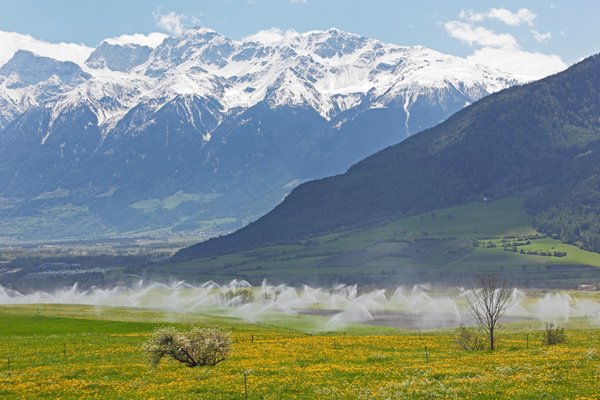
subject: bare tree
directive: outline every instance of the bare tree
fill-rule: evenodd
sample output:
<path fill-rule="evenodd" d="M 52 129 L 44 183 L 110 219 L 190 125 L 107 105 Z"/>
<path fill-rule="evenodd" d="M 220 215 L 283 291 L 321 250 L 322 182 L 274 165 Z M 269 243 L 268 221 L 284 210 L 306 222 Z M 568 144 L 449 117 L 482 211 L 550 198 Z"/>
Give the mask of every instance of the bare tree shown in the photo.
<path fill-rule="evenodd" d="M 508 306 L 511 295 L 511 291 L 507 284 L 507 282 L 496 273 L 478 275 L 475 285 L 472 289 L 470 294 L 466 297 L 471 318 L 488 334 L 490 351 L 495 349 L 495 333 L 498 326 L 498 321 L 504 314 Z"/>

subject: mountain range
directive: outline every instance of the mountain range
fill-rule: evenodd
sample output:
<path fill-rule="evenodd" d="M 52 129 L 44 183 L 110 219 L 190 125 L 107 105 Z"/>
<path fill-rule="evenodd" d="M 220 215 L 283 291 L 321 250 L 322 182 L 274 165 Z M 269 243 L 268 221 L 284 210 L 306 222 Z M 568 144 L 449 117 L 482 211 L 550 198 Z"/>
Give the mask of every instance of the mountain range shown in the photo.
<path fill-rule="evenodd" d="M 343 172 L 354 162 L 442 121 L 455 112 L 489 94 L 522 83 L 508 74 L 419 46 L 397 46 L 334 29 L 290 34 L 268 41 L 257 37 L 234 41 L 210 29 L 196 28 L 163 40 L 157 47 L 104 40 L 83 64 L 57 60 L 20 49 L 0 70 L 0 230 L 4 238 L 26 239 L 75 238 L 142 233 L 169 234 L 180 231 L 202 232 L 208 235 L 231 231 L 263 215 L 301 182 Z M 418 147 L 412 157 L 425 156 Z"/>
<path fill-rule="evenodd" d="M 334 232 L 345 232 L 385 223 L 403 217 L 431 211 L 446 207 L 475 202 L 484 202 L 515 196 L 526 199 L 526 208 L 533 217 L 533 227 L 543 234 L 600 253 L 600 55 L 595 55 L 557 74 L 532 83 L 507 89 L 488 96 L 456 113 L 444 122 L 377 153 L 354 165 L 344 174 L 312 181 L 299 186 L 277 207 L 255 222 L 227 236 L 212 239 L 180 251 L 175 259 L 197 258 L 237 252 L 262 246 L 295 241 Z"/>

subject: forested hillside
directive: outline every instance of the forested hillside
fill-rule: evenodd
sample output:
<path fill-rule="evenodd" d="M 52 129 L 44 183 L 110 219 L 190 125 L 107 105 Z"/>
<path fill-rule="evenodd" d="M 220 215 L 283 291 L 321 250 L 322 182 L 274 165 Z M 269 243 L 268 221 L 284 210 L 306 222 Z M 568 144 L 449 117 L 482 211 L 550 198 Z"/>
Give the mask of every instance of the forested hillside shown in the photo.
<path fill-rule="evenodd" d="M 534 225 L 541 231 L 591 250 L 600 251 L 600 179 L 598 157 L 600 138 L 600 56 L 593 56 L 558 74 L 530 84 L 505 90 L 485 98 L 457 113 L 441 124 L 418 134 L 397 145 L 388 148 L 354 165 L 343 175 L 309 182 L 295 189 L 279 206 L 257 221 L 227 236 L 210 240 L 181 251 L 177 258 L 188 258 L 225 253 L 271 243 L 283 242 L 326 232 L 379 223 L 391 219 L 484 198 L 500 198 L 512 195 L 526 196 L 529 211 L 536 216 Z"/>

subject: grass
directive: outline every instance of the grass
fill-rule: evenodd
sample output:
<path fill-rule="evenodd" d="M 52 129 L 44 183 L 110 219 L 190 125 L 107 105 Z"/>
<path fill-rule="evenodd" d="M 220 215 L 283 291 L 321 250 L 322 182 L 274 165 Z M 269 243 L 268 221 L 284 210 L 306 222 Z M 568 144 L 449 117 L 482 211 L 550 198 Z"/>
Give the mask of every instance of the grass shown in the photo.
<path fill-rule="evenodd" d="M 467 275 L 482 271 L 514 271 L 519 284 L 532 281 L 553 285 L 573 285 L 595 281 L 600 276 L 593 272 L 569 271 L 558 274 L 552 266 L 573 266 L 600 267 L 600 254 L 589 252 L 548 238 L 534 239 L 529 247 L 551 249 L 568 253 L 565 257 L 546 257 L 516 254 L 497 248 L 474 247 L 473 240 L 500 242 L 503 237 L 527 237 L 538 234 L 531 226 L 531 217 L 525 210 L 523 198 L 514 197 L 488 202 L 477 202 L 392 221 L 382 225 L 361 230 L 331 233 L 292 243 L 280 244 L 222 256 L 157 266 L 146 271 L 157 280 L 172 275 L 199 281 L 210 279 L 223 281 L 237 277 L 253 280 L 271 279 L 296 283 L 331 281 L 396 284 L 404 282 L 446 279 L 464 282 Z M 537 277 L 530 280 L 529 271 L 537 271 Z"/>
<path fill-rule="evenodd" d="M 195 194 L 179 191 L 162 199 L 149 199 L 136 202 L 130 205 L 131 208 L 137 209 L 146 212 L 151 212 L 160 208 L 171 210 L 186 202 L 190 202 L 205 203 L 213 201 L 219 197 L 220 195 L 216 193 L 200 194 Z"/>
<path fill-rule="evenodd" d="M 519 250 L 522 249 L 526 252 L 529 251 L 533 251 L 550 253 L 557 252 L 565 252 L 567 255 L 563 257 L 554 257 L 527 255 L 526 257 L 535 259 L 549 264 L 566 265 L 585 265 L 589 266 L 600 267 L 600 254 L 584 250 L 572 245 L 566 244 L 558 240 L 547 238 L 533 240 L 530 245 L 519 246 Z M 494 249 L 498 251 L 502 249 Z"/>
<path fill-rule="evenodd" d="M 48 207 L 40 209 L 38 213 L 30 215 L 13 217 L 15 216 L 0 217 L 0 232 L 8 238 L 17 238 L 24 237 L 44 239 L 60 230 L 63 237 L 68 237 L 79 238 L 86 235 L 90 236 L 107 233 L 107 228 L 95 218 L 90 215 L 88 208 L 69 204 Z"/>
<path fill-rule="evenodd" d="M 0 306 L 0 397 L 7 399 L 33 398 L 50 399 L 110 398 L 115 399 L 176 399 L 187 398 L 210 399 L 244 399 L 243 372 L 247 374 L 249 399 L 413 399 L 458 398 L 486 399 L 507 398 L 534 399 L 598 399 L 597 378 L 600 355 L 600 337 L 597 330 L 587 328 L 567 329 L 567 343 L 549 347 L 540 345 L 541 331 L 530 332 L 519 325 L 501 332 L 498 351 L 471 352 L 459 350 L 454 341 L 454 333 L 447 331 L 413 333 L 375 327 L 356 327 L 351 331 L 325 334 L 308 334 L 303 332 L 310 323 L 310 316 L 293 327 L 290 320 L 273 318 L 274 325 L 246 324 L 236 320 L 203 315 L 170 315 L 150 310 L 118 309 L 98 309 L 93 307 L 48 305 L 44 306 Z M 172 361 L 164 361 L 155 370 L 148 366 L 140 347 L 155 327 L 165 323 L 184 327 L 190 323 L 219 324 L 231 332 L 233 343 L 230 358 L 215 367 L 187 368 Z M 9 355 L 11 359 L 10 369 L 6 361 Z"/>
<path fill-rule="evenodd" d="M 527 214 L 524 207 L 524 198 L 508 198 L 490 202 L 479 202 L 438 210 L 434 212 L 401 219 L 378 228 L 353 235 L 354 240 L 368 240 L 373 236 L 383 239 L 398 236 L 405 238 L 440 237 L 457 237 L 466 238 L 492 236 L 525 235 L 536 233 L 531 227 L 532 217 Z"/>

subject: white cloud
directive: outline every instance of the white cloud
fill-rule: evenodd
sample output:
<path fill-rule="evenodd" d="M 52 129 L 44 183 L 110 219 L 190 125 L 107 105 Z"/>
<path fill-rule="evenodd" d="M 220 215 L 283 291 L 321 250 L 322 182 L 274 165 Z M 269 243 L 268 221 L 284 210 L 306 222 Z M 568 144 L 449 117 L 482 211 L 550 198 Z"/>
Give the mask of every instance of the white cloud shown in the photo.
<path fill-rule="evenodd" d="M 290 2 L 296 4 L 305 3 L 308 1 L 306 0 L 290 0 Z"/>
<path fill-rule="evenodd" d="M 473 22 L 480 22 L 484 20 L 496 20 L 510 26 L 518 26 L 522 24 L 526 24 L 533 27 L 533 22 L 537 16 L 537 14 L 526 8 L 522 8 L 514 12 L 504 8 L 493 8 L 485 12 L 463 11 L 458 15 L 461 19 Z"/>
<path fill-rule="evenodd" d="M 527 51 L 523 49 L 516 37 L 507 33 L 499 33 L 478 25 L 486 20 L 495 20 L 500 21 L 509 26 L 517 26 L 525 24 L 531 27 L 530 32 L 538 42 L 548 42 L 551 38 L 551 32 L 541 33 L 532 28 L 536 15 L 533 11 L 523 8 L 514 13 L 506 9 L 494 8 L 484 12 L 462 11 L 459 15 L 460 21 L 448 21 L 443 24 L 446 33 L 451 37 L 467 43 L 476 49 L 466 58 L 475 62 L 513 74 L 517 78 L 529 81 L 539 79 L 562 70 L 568 67 L 558 55 Z"/>
<path fill-rule="evenodd" d="M 473 26 L 472 24 L 459 21 L 449 21 L 444 24 L 445 31 L 452 37 L 468 43 L 470 45 L 475 45 L 498 47 L 517 47 L 518 45 L 517 40 L 511 34 L 499 34 L 486 28 Z"/>
<path fill-rule="evenodd" d="M 162 43 L 162 42 L 167 36 L 166 34 L 158 32 L 153 32 L 146 35 L 144 34 L 135 34 L 127 35 L 127 34 L 112 38 L 105 39 L 105 43 L 121 45 L 126 44 L 134 44 L 146 46 L 153 48 L 155 48 Z"/>
<path fill-rule="evenodd" d="M 535 40 L 541 43 L 546 43 L 552 39 L 552 35 L 550 31 L 549 31 L 545 33 L 541 33 L 533 29 L 529 32 L 531 32 Z"/>
<path fill-rule="evenodd" d="M 158 27 L 172 34 L 177 35 L 181 35 L 184 31 L 184 27 L 183 20 L 188 18 L 182 14 L 178 14 L 174 12 L 170 12 L 165 14 L 161 14 L 157 12 L 153 14 L 156 21 Z"/>
<path fill-rule="evenodd" d="M 297 31 L 291 30 L 284 31 L 278 28 L 270 28 L 272 29 L 263 30 L 258 32 L 254 34 L 243 38 L 242 40 L 245 42 L 253 41 L 262 43 L 266 45 L 271 45 L 282 41 L 291 37 L 299 35 Z"/>
<path fill-rule="evenodd" d="M 82 65 L 94 49 L 83 44 L 67 43 L 50 43 L 36 39 L 29 35 L 12 32 L 0 31 L 0 65 L 5 64 L 14 54 L 18 50 L 27 50 L 42 56 L 50 57 L 62 61 L 71 61 Z"/>
<path fill-rule="evenodd" d="M 508 48 L 497 48 L 485 47 L 475 51 L 475 52 L 466 58 L 480 64 L 490 66 L 512 74 L 517 77 L 526 80 L 536 80 L 560 71 L 564 70 L 567 66 L 558 55 L 549 54 L 545 54 L 537 52 L 528 52 L 520 49 Z"/>

